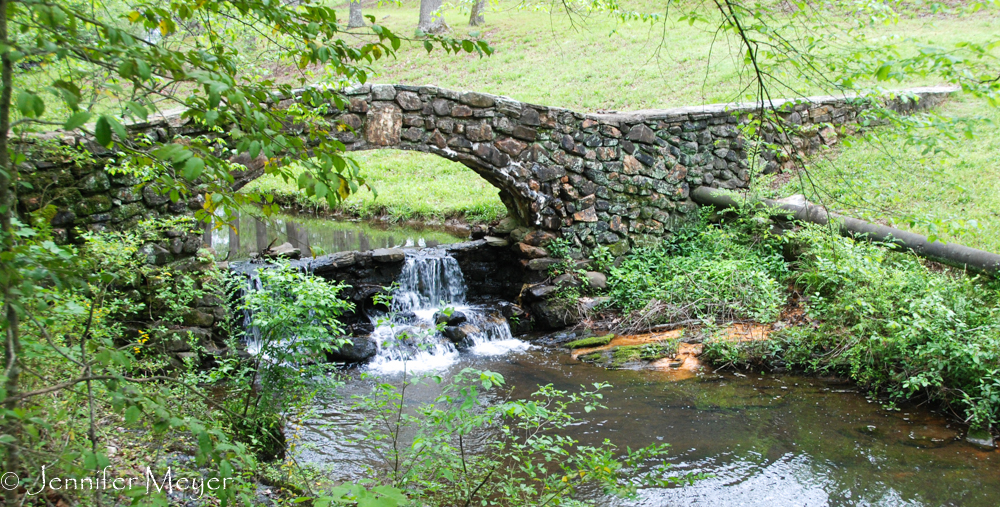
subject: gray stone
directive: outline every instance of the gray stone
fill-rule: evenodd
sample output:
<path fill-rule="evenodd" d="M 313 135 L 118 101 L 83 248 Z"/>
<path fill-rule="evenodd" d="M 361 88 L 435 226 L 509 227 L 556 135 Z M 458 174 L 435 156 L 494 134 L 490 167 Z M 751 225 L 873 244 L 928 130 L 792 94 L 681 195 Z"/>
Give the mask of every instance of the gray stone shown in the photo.
<path fill-rule="evenodd" d="M 91 194 L 105 191 L 111 189 L 111 184 L 106 173 L 102 170 L 98 170 L 83 178 L 80 182 L 80 188 L 82 192 Z"/>
<path fill-rule="evenodd" d="M 627 136 L 629 140 L 649 144 L 654 143 L 657 139 L 654 133 L 650 128 L 643 124 L 638 124 L 631 128 Z"/>
<path fill-rule="evenodd" d="M 394 248 L 380 248 L 382 249 L 377 249 L 372 252 L 372 259 L 376 262 L 387 263 L 402 262 L 405 258 L 405 253 L 402 249 Z"/>
<path fill-rule="evenodd" d="M 444 323 L 448 326 L 457 326 L 467 321 L 468 317 L 462 312 L 457 310 L 452 312 L 450 316 L 440 312 L 435 313 L 433 318 L 436 325 Z"/>
<path fill-rule="evenodd" d="M 603 290 L 607 288 L 607 278 L 603 273 L 593 271 L 589 271 L 584 275 L 587 281 L 589 286 L 595 288 Z"/>
<path fill-rule="evenodd" d="M 409 111 L 420 110 L 423 106 L 419 96 L 415 93 L 407 91 L 402 91 L 396 95 L 395 99 L 402 109 Z"/>
<path fill-rule="evenodd" d="M 498 237 L 494 236 L 486 236 L 483 238 L 489 246 L 494 247 L 505 247 L 509 245 L 509 241 L 505 238 Z"/>
<path fill-rule="evenodd" d="M 298 259 L 301 255 L 301 251 L 288 242 L 286 242 L 262 252 L 262 256 L 270 258 L 277 258 Z"/>
<path fill-rule="evenodd" d="M 535 319 L 536 324 L 543 329 L 558 329 L 577 324 L 580 320 L 579 312 L 574 308 L 562 308 L 545 301 L 540 301 L 531 304 L 531 309 Z"/>
<path fill-rule="evenodd" d="M 553 284 L 557 286 L 564 287 L 578 287 L 582 285 L 582 282 L 575 276 L 566 272 L 565 274 L 560 275 L 553 280 Z"/>
<path fill-rule="evenodd" d="M 480 333 L 480 329 L 470 323 L 464 323 L 456 326 L 447 326 L 442 330 L 442 334 L 452 342 L 458 344 L 464 341 L 472 335 Z"/>
<path fill-rule="evenodd" d="M 376 355 L 378 351 L 378 347 L 375 341 L 368 337 L 347 337 L 348 343 L 327 351 L 326 356 L 328 361 L 342 363 L 360 363 L 365 362 Z"/>
<path fill-rule="evenodd" d="M 560 259 L 550 258 L 536 258 L 528 261 L 527 266 L 528 269 L 534 271 L 543 271 L 548 269 L 562 262 Z"/>
<path fill-rule="evenodd" d="M 393 100 L 396 96 L 396 90 L 394 86 L 382 84 L 383 85 L 373 85 L 371 88 L 372 98 L 375 100 L 384 100 L 388 101 Z"/>
<path fill-rule="evenodd" d="M 995 448 L 995 441 L 989 429 L 975 428 L 971 428 L 968 430 L 965 440 L 979 447 L 987 449 L 991 449 Z"/>
<path fill-rule="evenodd" d="M 476 107 L 491 107 L 495 105 L 495 100 L 492 96 L 480 93 L 472 92 L 467 92 L 462 94 L 459 99 L 461 103 Z"/>
<path fill-rule="evenodd" d="M 214 315 L 208 312 L 204 312 L 196 309 L 190 309 L 183 314 L 183 324 L 187 326 L 198 327 L 211 327 L 214 322 Z"/>
<path fill-rule="evenodd" d="M 559 289 L 554 285 L 536 285 L 529 288 L 527 294 L 530 300 L 541 300 L 547 298 L 551 294 L 557 291 Z"/>

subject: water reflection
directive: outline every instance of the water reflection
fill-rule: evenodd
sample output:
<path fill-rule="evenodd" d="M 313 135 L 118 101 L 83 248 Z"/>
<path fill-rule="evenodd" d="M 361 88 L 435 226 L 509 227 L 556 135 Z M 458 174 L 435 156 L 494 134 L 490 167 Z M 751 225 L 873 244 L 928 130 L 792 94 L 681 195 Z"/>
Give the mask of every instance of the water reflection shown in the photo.
<path fill-rule="evenodd" d="M 345 221 L 284 214 L 279 214 L 267 219 L 262 219 L 247 213 L 242 213 L 229 225 L 206 231 L 204 242 L 214 248 L 220 259 L 233 260 L 245 260 L 252 254 L 286 242 L 297 248 L 305 255 L 320 255 L 337 252 L 357 250 L 364 251 L 380 248 L 405 247 L 431 247 L 467 240 L 460 230 L 447 231 L 428 228 L 418 228 L 395 225 L 380 226 L 365 222 Z"/>

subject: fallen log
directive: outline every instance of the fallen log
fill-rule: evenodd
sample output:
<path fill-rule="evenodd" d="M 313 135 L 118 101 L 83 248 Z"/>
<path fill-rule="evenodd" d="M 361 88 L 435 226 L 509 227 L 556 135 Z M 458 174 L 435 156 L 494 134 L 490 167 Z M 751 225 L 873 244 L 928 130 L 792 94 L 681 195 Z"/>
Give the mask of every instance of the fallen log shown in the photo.
<path fill-rule="evenodd" d="M 1000 255 L 952 243 L 932 242 L 922 235 L 890 227 L 879 225 L 829 212 L 821 206 L 808 204 L 804 205 L 784 203 L 768 199 L 754 200 L 755 205 L 778 210 L 789 219 L 826 225 L 833 221 L 838 228 L 840 234 L 858 239 L 883 243 L 898 250 L 909 251 L 919 256 L 968 271 L 996 276 L 1000 275 Z M 722 190 L 702 186 L 694 189 L 691 193 L 692 198 L 697 204 L 714 206 L 719 209 L 734 208 L 739 206 L 738 196 Z"/>

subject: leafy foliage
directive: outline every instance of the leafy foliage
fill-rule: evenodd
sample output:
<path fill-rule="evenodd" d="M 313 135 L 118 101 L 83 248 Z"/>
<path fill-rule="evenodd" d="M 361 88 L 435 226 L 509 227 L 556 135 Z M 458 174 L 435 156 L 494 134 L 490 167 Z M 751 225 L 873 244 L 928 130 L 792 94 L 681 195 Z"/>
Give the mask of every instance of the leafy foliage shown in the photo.
<path fill-rule="evenodd" d="M 984 427 L 1000 421 L 1000 400 L 997 396 L 996 380 L 1000 362 L 1000 312 L 1000 289 L 996 282 L 932 271 L 912 255 L 896 253 L 877 245 L 857 242 L 809 227 L 794 234 L 794 240 L 808 245 L 791 278 L 803 296 L 803 305 L 813 325 L 788 328 L 767 342 L 732 343 L 722 339 L 710 342 L 705 354 L 717 361 L 747 365 L 779 362 L 809 370 L 845 374 L 876 392 L 885 392 L 895 401 L 921 396 L 944 402 L 971 424 Z"/>
<path fill-rule="evenodd" d="M 400 386 L 380 382 L 373 395 L 359 401 L 358 407 L 367 412 L 364 442 L 374 447 L 382 459 L 373 471 L 378 482 L 408 493 L 431 505 L 580 505 L 574 498 L 582 489 L 595 488 L 607 494 L 634 496 L 640 486 L 662 486 L 673 483 L 693 481 L 700 476 L 662 477 L 667 465 L 662 462 L 650 468 L 648 462 L 665 454 L 667 446 L 660 444 L 636 450 L 619 451 L 608 441 L 597 447 L 580 446 L 571 438 L 560 432 L 579 422 L 573 414 L 581 410 L 587 413 L 601 408 L 602 391 L 610 386 L 601 384 L 576 392 L 561 391 L 550 385 L 541 387 L 526 400 L 494 400 L 506 383 L 498 373 L 465 369 L 446 382 L 441 377 L 419 380 L 404 379 Z M 405 391 L 415 383 L 430 381 L 440 385 L 441 393 L 433 402 L 414 407 L 406 405 Z"/>
<path fill-rule="evenodd" d="M 611 305 L 630 314 L 640 327 L 696 319 L 713 321 L 750 319 L 762 322 L 772 322 L 777 318 L 785 299 L 783 281 L 789 273 L 782 254 L 780 242 L 765 231 L 753 230 L 760 225 L 748 217 L 735 226 L 723 227 L 708 224 L 706 220 L 691 225 L 661 244 L 637 249 L 626 256 L 619 266 L 610 269 L 608 293 Z"/>

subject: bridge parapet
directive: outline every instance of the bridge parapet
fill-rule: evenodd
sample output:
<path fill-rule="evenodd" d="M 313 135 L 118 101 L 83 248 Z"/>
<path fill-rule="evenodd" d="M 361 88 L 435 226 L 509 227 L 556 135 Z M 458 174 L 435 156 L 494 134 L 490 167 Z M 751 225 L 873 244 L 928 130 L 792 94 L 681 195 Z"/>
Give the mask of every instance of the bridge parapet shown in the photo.
<path fill-rule="evenodd" d="M 608 245 L 621 253 L 648 235 L 661 236 L 689 218 L 696 209 L 689 192 L 699 186 L 735 189 L 747 186 L 749 177 L 748 144 L 741 128 L 755 107 L 732 104 L 687 107 L 674 109 L 590 114 L 520 102 L 510 98 L 474 92 L 459 92 L 431 86 L 366 85 L 347 90 L 348 106 L 325 116 L 325 128 L 350 150 L 392 148 L 432 153 L 465 164 L 497 188 L 510 216 L 522 225 L 549 230 L 584 246 Z M 92 151 L 100 162 L 84 168 L 56 160 L 34 160 L 23 171 L 35 188 L 63 194 L 51 201 L 60 209 L 51 223 L 65 235 L 73 228 L 125 227 L 138 217 L 159 213 L 183 213 L 200 206 L 199 196 L 188 202 L 174 203 L 131 178 L 107 175 L 103 169 L 111 154 L 81 136 L 58 134 L 63 144 L 82 144 Z M 791 135 L 766 133 L 765 140 L 784 146 L 780 153 L 762 153 L 768 171 L 837 141 L 839 135 L 850 130 L 869 103 L 843 97 L 816 97 L 776 103 Z M 159 140 L 199 133 L 198 127 L 180 122 L 179 115 L 169 116 L 130 128 Z M 890 99 L 890 106 L 900 110 L 922 109 L 936 105 L 953 90 L 944 88 L 923 88 Z M 263 164 L 244 155 L 236 159 L 248 168 L 236 178 L 238 187 L 260 175 Z M 46 199 L 38 191 L 21 195 L 21 206 L 34 210 Z M 293 104 L 295 97 L 279 102 L 278 107 Z"/>

